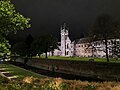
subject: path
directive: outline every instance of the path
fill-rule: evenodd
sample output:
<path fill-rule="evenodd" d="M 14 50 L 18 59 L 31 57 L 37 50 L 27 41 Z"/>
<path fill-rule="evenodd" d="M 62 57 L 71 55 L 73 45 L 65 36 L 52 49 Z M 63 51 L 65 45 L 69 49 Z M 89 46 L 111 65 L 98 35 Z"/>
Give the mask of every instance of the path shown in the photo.
<path fill-rule="evenodd" d="M 0 66 L 0 75 L 2 75 L 2 76 L 7 78 L 11 80 L 13 80 L 17 79 L 18 76 L 13 75 L 9 72 L 12 72 L 10 70 L 6 70 L 6 67 L 2 66 L 4 67 Z"/>

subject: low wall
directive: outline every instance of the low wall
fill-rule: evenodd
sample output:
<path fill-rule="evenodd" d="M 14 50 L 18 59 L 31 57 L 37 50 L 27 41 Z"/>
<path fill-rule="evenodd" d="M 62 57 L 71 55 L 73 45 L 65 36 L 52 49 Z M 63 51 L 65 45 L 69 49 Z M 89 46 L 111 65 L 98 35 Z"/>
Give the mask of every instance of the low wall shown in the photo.
<path fill-rule="evenodd" d="M 27 62 L 27 66 L 28 65 L 39 68 L 49 70 L 56 72 L 60 72 L 64 73 L 77 75 L 87 77 L 96 78 L 104 80 L 120 80 L 120 63 L 114 63 L 98 62 L 82 61 L 76 61 L 60 60 L 56 60 L 48 59 L 50 60 L 40 59 L 31 59 Z M 24 63 L 23 62 L 25 61 L 23 59 L 19 58 L 15 61 L 20 62 Z"/>

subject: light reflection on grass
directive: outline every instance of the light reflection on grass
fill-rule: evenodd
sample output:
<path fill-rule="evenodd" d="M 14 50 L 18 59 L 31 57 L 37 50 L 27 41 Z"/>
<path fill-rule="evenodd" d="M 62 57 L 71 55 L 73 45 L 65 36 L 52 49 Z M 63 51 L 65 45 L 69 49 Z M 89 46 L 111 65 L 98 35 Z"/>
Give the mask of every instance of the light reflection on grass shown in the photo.
<path fill-rule="evenodd" d="M 27 76 L 31 76 L 39 78 L 42 78 L 47 77 L 30 71 L 28 70 L 26 70 L 22 68 L 9 64 L 0 64 L 0 69 L 2 69 L 6 71 L 7 71 L 12 74 L 16 76 L 19 76 L 18 79 L 22 79 Z M 2 67 L 3 67 L 4 68 L 2 68 Z"/>

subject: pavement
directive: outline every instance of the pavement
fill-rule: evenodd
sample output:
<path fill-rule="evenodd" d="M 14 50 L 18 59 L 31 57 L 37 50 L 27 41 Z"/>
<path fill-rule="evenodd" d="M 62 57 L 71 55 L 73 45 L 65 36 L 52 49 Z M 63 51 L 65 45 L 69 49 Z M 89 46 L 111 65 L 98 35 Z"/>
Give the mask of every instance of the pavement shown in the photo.
<path fill-rule="evenodd" d="M 18 78 L 18 76 L 11 74 L 11 71 L 7 70 L 5 70 L 5 67 L 0 67 L 0 75 L 7 78 L 11 80 L 14 80 Z"/>

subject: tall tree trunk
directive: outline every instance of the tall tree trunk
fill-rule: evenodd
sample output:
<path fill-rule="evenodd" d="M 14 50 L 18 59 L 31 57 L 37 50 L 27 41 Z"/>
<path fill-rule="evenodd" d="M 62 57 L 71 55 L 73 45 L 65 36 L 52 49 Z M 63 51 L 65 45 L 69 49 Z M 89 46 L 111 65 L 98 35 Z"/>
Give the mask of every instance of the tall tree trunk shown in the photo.
<path fill-rule="evenodd" d="M 46 42 L 45 54 L 45 56 L 46 60 L 48 58 L 47 54 L 48 50 L 48 43 Z"/>
<path fill-rule="evenodd" d="M 95 50 L 94 52 L 94 48 L 91 44 L 92 48 L 92 56 L 94 59 L 95 56 L 94 54 Z"/>
<path fill-rule="evenodd" d="M 39 58 L 40 58 L 40 56 L 42 55 L 38 54 Z"/>
<path fill-rule="evenodd" d="M 105 45 L 106 57 L 108 63 L 109 61 L 108 49 L 107 38 L 105 38 L 105 39 Z"/>
<path fill-rule="evenodd" d="M 52 52 L 52 56 L 54 56 L 54 51 L 52 49 L 51 54 Z"/>
<path fill-rule="evenodd" d="M 29 60 L 27 56 L 25 59 L 24 57 L 24 68 L 26 68 L 28 60 Z"/>
<path fill-rule="evenodd" d="M 47 56 L 47 52 L 45 52 L 45 56 L 46 60 L 48 57 Z"/>

